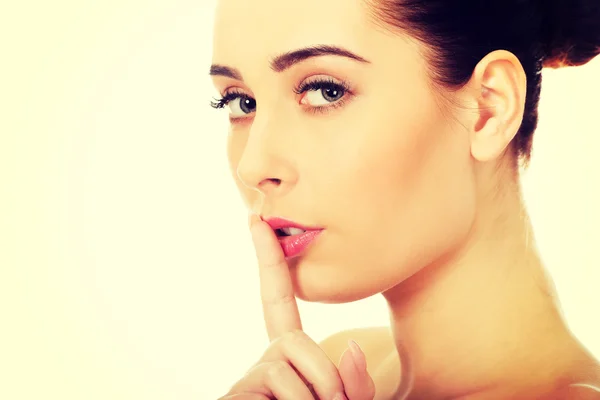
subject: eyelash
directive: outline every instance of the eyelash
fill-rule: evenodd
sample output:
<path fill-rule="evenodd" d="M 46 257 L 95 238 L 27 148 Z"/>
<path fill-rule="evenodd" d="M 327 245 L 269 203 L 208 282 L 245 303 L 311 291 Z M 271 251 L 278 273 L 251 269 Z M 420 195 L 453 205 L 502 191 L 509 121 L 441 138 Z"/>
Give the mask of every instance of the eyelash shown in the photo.
<path fill-rule="evenodd" d="M 340 99 L 327 105 L 310 107 L 309 111 L 315 114 L 319 113 L 323 114 L 340 107 L 344 106 L 347 100 L 348 95 L 352 95 L 351 89 L 348 83 L 344 81 L 337 82 L 330 78 L 318 78 L 311 81 L 305 81 L 292 90 L 299 95 L 309 91 L 316 91 L 324 89 L 331 89 L 344 92 L 344 95 Z M 238 99 L 251 99 L 251 97 L 238 90 L 234 90 L 225 94 L 222 98 L 211 101 L 211 107 L 218 109 L 224 108 L 227 105 L 232 101 Z"/>
<path fill-rule="evenodd" d="M 211 101 L 211 107 L 218 109 L 224 108 L 228 103 L 238 98 L 240 98 L 249 99 L 250 97 L 241 92 L 237 90 L 226 93 L 222 98 L 218 99 L 213 99 L 216 101 Z"/>

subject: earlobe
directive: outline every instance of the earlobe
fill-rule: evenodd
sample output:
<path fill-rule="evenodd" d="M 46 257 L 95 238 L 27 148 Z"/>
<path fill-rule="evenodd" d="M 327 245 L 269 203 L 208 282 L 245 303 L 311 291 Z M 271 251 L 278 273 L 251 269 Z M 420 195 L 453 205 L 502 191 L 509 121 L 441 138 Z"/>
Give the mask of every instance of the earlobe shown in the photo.
<path fill-rule="evenodd" d="M 476 122 L 473 127 L 471 142 L 471 153 L 474 158 L 482 162 L 493 160 L 501 156 L 509 145 L 518 131 L 523 118 L 526 87 L 525 75 L 519 60 L 511 53 L 503 50 L 499 50 L 489 54 L 481 60 L 475 69 L 472 78 L 472 85 L 476 90 L 478 112 Z"/>
<path fill-rule="evenodd" d="M 503 134 L 500 123 L 497 117 L 492 117 L 487 119 L 484 126 L 480 131 L 475 133 L 471 143 L 471 155 L 477 160 L 481 162 L 486 162 L 498 158 L 507 146 L 510 141 Z"/>

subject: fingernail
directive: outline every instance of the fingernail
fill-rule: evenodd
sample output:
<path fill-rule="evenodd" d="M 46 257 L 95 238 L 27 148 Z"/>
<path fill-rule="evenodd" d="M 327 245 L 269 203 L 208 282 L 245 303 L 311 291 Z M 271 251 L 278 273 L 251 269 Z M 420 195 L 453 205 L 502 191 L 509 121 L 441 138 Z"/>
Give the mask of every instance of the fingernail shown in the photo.
<path fill-rule="evenodd" d="M 366 359 L 364 354 L 357 343 L 353 340 L 349 340 L 348 345 L 350 349 L 353 360 L 358 370 L 362 372 L 367 370 Z"/>

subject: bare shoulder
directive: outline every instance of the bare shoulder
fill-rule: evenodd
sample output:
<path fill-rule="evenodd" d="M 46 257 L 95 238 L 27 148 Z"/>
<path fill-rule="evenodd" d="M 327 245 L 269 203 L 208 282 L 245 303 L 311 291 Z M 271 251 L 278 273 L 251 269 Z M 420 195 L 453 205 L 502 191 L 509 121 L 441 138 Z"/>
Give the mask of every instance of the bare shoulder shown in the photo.
<path fill-rule="evenodd" d="M 342 354 L 348 347 L 348 340 L 354 340 L 362 349 L 366 356 L 369 369 L 374 368 L 389 355 L 394 348 L 393 335 L 390 328 L 386 326 L 377 327 L 359 328 L 341 331 L 331 335 L 320 342 L 320 346 L 334 363 L 337 365 Z"/>
<path fill-rule="evenodd" d="M 573 384 L 563 388 L 557 393 L 556 392 L 553 398 L 563 400 L 600 400 L 600 386 L 588 384 Z"/>
<path fill-rule="evenodd" d="M 583 362 L 574 372 L 575 377 L 574 377 L 573 381 L 567 383 L 558 390 L 560 391 L 554 395 L 553 399 L 564 400 L 600 400 L 600 363 L 591 357 L 590 359 Z"/>

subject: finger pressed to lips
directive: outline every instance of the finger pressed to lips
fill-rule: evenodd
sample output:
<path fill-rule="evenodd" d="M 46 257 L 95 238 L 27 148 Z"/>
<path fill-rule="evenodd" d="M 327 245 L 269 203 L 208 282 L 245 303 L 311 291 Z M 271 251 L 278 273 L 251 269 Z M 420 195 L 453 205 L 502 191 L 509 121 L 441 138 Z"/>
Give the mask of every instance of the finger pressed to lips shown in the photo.
<path fill-rule="evenodd" d="M 269 225 L 252 214 L 249 218 L 249 225 L 259 266 L 260 288 L 264 318 L 271 345 L 264 355 L 247 377 L 257 379 L 256 384 L 264 381 L 260 380 L 276 377 L 289 381 L 289 387 L 297 387 L 298 393 L 312 400 L 313 396 L 306 386 L 312 387 L 320 399 L 346 398 L 344 394 L 344 384 L 337 368 L 318 344 L 303 332 L 289 267 L 276 235 Z M 284 387 L 278 388 L 276 380 L 271 379 L 269 387 L 278 391 L 284 391 Z M 282 398 L 288 398 L 281 392 Z M 271 369 L 258 371 L 265 368 Z"/>
<path fill-rule="evenodd" d="M 302 329 L 302 327 L 289 268 L 282 249 L 272 229 L 257 216 L 250 216 L 250 228 L 257 258 L 259 269 L 260 289 L 264 318 L 269 338 L 271 341 L 288 332 Z"/>

